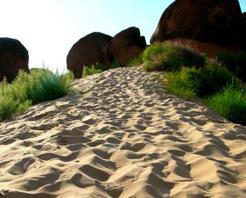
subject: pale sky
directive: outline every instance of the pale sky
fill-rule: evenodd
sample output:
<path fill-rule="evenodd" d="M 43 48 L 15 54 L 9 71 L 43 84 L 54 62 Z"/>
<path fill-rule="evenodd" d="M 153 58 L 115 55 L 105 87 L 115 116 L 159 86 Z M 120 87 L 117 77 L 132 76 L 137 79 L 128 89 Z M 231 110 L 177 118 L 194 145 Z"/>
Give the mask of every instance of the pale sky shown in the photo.
<path fill-rule="evenodd" d="M 164 10 L 174 0 L 0 0 L 0 37 L 8 37 L 18 39 L 26 47 L 29 52 L 29 67 L 45 67 L 54 71 L 58 70 L 62 72 L 66 70 L 66 57 L 70 49 L 74 43 L 84 36 L 95 31 L 101 32 L 112 36 L 124 29 L 133 26 L 140 27 L 141 34 L 145 36 L 148 44 L 153 31 L 154 32 L 160 17 Z M 246 0 L 240 0 L 242 12 L 246 12 Z"/>

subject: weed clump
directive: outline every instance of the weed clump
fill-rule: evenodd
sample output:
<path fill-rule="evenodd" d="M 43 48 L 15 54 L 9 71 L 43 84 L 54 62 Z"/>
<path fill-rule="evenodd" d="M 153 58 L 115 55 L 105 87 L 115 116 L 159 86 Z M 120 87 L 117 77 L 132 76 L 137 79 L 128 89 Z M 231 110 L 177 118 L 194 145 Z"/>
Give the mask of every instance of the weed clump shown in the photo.
<path fill-rule="evenodd" d="M 195 52 L 193 49 L 180 45 L 164 44 L 160 43 L 156 43 L 145 49 L 144 53 L 143 51 L 143 57 L 144 69 L 147 71 L 179 71 L 182 65 L 188 67 L 200 67 L 204 66 L 205 62 L 205 57 L 200 54 Z"/>
<path fill-rule="evenodd" d="M 63 74 L 59 75 L 58 73 L 54 74 L 52 72 L 43 70 L 34 70 L 29 73 L 30 74 L 20 71 L 16 79 L 10 84 L 5 81 L 0 83 L 0 119 L 5 119 L 16 113 L 25 111 L 29 107 L 34 104 L 36 104 L 44 101 L 53 100 L 61 97 L 66 95 L 70 91 L 71 84 L 73 77 L 71 73 Z"/>

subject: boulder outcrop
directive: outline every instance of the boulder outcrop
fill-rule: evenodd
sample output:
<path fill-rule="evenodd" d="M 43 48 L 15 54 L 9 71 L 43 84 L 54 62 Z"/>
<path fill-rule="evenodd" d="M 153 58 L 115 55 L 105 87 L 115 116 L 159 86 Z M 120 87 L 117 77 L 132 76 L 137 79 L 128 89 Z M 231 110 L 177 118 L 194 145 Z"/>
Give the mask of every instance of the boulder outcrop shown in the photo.
<path fill-rule="evenodd" d="M 28 65 L 29 57 L 27 49 L 23 46 L 21 42 L 15 39 L 9 38 L 0 38 L 0 81 L 1 81 L 5 78 L 6 78 L 8 82 L 12 82 L 16 77 L 20 69 L 21 70 L 28 71 Z"/>
<path fill-rule="evenodd" d="M 136 57 L 145 49 L 146 45 L 145 37 L 140 35 L 140 31 L 138 28 L 134 27 L 130 27 L 122 31 L 114 36 L 110 43 L 109 48 L 109 56 L 112 59 L 119 61 L 122 65 L 127 65 L 132 59 Z"/>
<path fill-rule="evenodd" d="M 82 75 L 84 66 L 90 66 L 99 63 L 103 67 L 105 67 L 101 69 L 106 69 L 110 68 L 110 65 L 116 61 L 122 65 L 127 65 L 131 60 L 139 55 L 143 51 L 146 46 L 146 42 L 144 37 L 140 35 L 140 30 L 135 27 L 131 27 L 126 29 L 112 37 L 108 35 L 102 33 L 96 32 L 90 34 L 82 38 L 73 45 L 67 56 L 67 68 L 73 72 L 76 78 L 80 78 Z"/>
<path fill-rule="evenodd" d="M 151 43 L 158 41 L 162 41 L 175 38 L 183 38 L 199 40 L 199 41 L 212 42 L 223 45 L 239 44 L 241 37 L 241 11 L 240 6 L 238 0 L 175 0 L 164 12 L 161 17 L 157 27 L 151 39 Z"/>
<path fill-rule="evenodd" d="M 94 32 L 82 38 L 73 45 L 67 56 L 67 68 L 73 72 L 76 78 L 80 78 L 82 74 L 84 65 L 85 66 L 89 66 L 100 62 L 100 63 L 104 64 L 107 63 L 106 49 L 108 44 L 112 38 L 111 36 L 102 33 L 96 32 Z"/>

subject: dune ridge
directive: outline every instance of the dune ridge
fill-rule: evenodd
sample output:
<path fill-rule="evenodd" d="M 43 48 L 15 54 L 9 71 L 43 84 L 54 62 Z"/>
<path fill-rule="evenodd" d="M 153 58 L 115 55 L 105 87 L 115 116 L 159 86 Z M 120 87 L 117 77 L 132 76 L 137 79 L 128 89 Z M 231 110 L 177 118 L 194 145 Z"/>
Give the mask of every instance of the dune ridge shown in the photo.
<path fill-rule="evenodd" d="M 246 197 L 246 127 L 231 123 L 203 106 L 183 100 L 168 94 L 158 81 L 155 73 L 146 73 L 139 68 L 120 68 L 111 70 L 74 81 L 72 93 L 61 99 L 36 105 L 31 108 L 24 114 L 18 116 L 13 120 L 0 122 L 0 197 L 29 198 L 33 197 L 42 198 L 100 197 L 104 198 L 113 197 L 127 198 L 134 197 L 144 198 L 151 197 Z"/>

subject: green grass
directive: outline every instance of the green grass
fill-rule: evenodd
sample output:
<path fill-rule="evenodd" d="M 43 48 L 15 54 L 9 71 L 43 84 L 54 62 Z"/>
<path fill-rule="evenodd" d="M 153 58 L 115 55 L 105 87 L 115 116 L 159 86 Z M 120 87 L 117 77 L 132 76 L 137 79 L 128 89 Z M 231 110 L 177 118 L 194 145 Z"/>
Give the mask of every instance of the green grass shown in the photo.
<path fill-rule="evenodd" d="M 64 74 L 60 75 L 58 73 L 54 74 L 52 72 L 43 70 L 34 70 L 28 74 L 22 71 L 20 71 L 15 81 L 10 84 L 5 81 L 0 83 L 0 119 L 5 119 L 10 117 L 16 113 L 25 111 L 29 107 L 34 104 L 36 104 L 45 101 L 56 99 L 66 95 L 69 91 L 71 86 L 72 78 L 71 73 Z"/>
<path fill-rule="evenodd" d="M 200 54 L 195 52 L 193 49 L 180 45 L 172 44 L 168 44 L 156 43 L 145 49 L 143 53 L 143 57 L 144 69 L 147 71 L 176 71 L 180 70 L 181 66 L 192 67 L 200 67 L 204 66 L 205 62 L 205 57 Z"/>
<path fill-rule="evenodd" d="M 141 53 L 140 55 L 131 60 L 129 64 L 127 65 L 131 67 L 132 66 L 139 66 L 143 64 L 143 54 Z"/>
<path fill-rule="evenodd" d="M 186 99 L 191 98 L 195 96 L 204 97 L 212 95 L 222 90 L 228 86 L 240 87 L 240 81 L 231 73 L 227 69 L 217 65 L 210 65 L 210 64 L 202 68 L 190 68 L 182 67 L 180 71 L 167 73 L 166 78 L 167 76 L 167 89 L 172 93 L 178 96 Z"/>
<path fill-rule="evenodd" d="M 243 81 L 246 82 L 246 53 L 244 52 L 241 52 L 237 53 L 223 53 L 218 55 L 217 58 L 218 62 L 219 62 L 230 71 L 238 77 Z"/>
<path fill-rule="evenodd" d="M 229 120 L 233 122 L 246 125 L 246 98 L 245 89 L 237 78 L 225 68 L 215 65 L 208 65 L 203 68 L 189 68 L 183 67 L 180 71 L 176 72 L 170 72 L 166 74 L 167 84 L 166 86 L 168 91 L 182 98 L 187 99 L 191 99 L 197 97 L 199 97 L 205 101 L 205 103 L 215 111 Z"/>
<path fill-rule="evenodd" d="M 180 97 L 187 99 L 187 98 L 191 98 L 197 95 L 197 92 L 199 83 L 193 76 L 200 71 L 194 68 L 187 68 L 183 67 L 180 71 L 176 72 L 170 72 L 166 74 L 167 83 L 166 87 L 169 92 L 174 94 Z"/>
<path fill-rule="evenodd" d="M 207 99 L 205 103 L 212 109 L 229 120 L 236 123 L 244 125 L 246 125 L 246 97 L 245 90 L 241 89 L 236 89 L 233 87 L 228 87 L 221 92 Z"/>
<path fill-rule="evenodd" d="M 115 60 L 111 63 L 112 64 L 107 65 L 99 63 L 94 64 L 89 66 L 83 66 L 83 70 L 82 77 L 83 77 L 94 74 L 99 73 L 100 73 L 109 69 L 113 69 L 115 68 L 122 67 L 122 66 L 119 61 Z"/>
<path fill-rule="evenodd" d="M 93 66 L 84 66 L 83 68 L 83 72 L 82 77 L 94 74 L 103 72 L 103 69 L 98 69 L 94 66 L 96 65 L 91 65 Z"/>
<path fill-rule="evenodd" d="M 222 90 L 226 87 L 229 86 L 239 87 L 240 85 L 240 80 L 237 78 L 229 71 L 227 69 L 216 64 L 212 64 L 208 62 L 206 66 L 202 68 L 200 68 L 194 77 L 199 83 L 197 91 L 197 95 L 200 97 L 204 97 L 207 96 L 212 95 Z"/>

